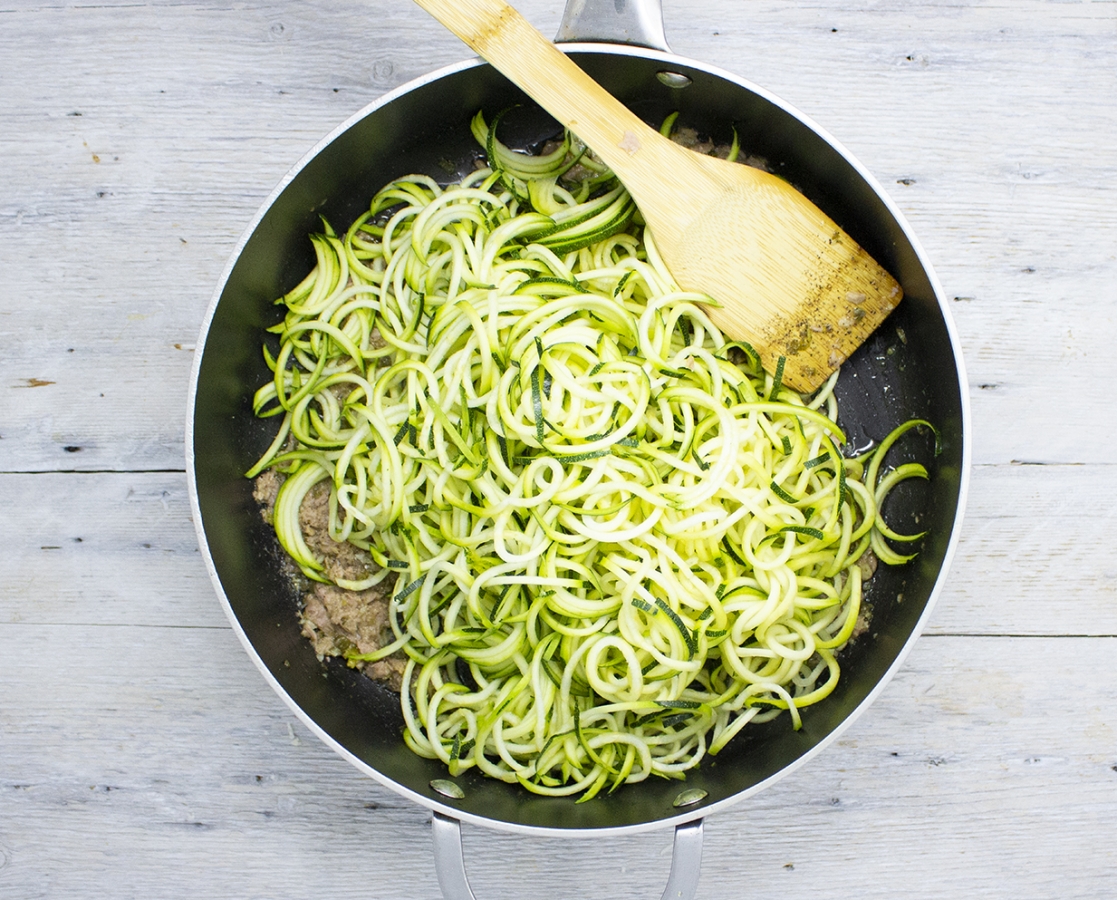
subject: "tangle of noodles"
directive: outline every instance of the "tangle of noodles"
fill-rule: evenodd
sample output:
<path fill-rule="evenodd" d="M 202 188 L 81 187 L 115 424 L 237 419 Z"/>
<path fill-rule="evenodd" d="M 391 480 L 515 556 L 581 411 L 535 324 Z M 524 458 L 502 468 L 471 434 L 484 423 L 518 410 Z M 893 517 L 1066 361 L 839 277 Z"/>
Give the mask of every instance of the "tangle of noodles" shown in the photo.
<path fill-rule="evenodd" d="M 366 549 L 380 569 L 365 581 L 340 585 L 357 591 L 396 574 L 390 608 L 395 640 L 374 654 L 348 654 L 354 663 L 406 653 L 401 701 L 408 745 L 418 754 L 443 760 L 453 775 L 471 767 L 542 794 L 581 794 L 581 798 L 652 776 L 676 777 L 725 746 L 743 727 L 787 711 L 798 728 L 801 710 L 831 694 L 840 676 L 835 654 L 853 635 L 862 599 L 862 557 L 869 551 L 888 565 L 907 561 L 886 542 L 918 539 L 889 530 L 878 514 L 884 494 L 903 478 L 928 476 L 916 462 L 880 474 L 882 456 L 913 419 L 865 458 L 844 459 L 832 379 L 808 399 L 761 370 L 748 346 L 726 341 L 699 306 L 709 299 L 677 290 L 621 187 L 569 137 L 552 153 L 533 157 L 508 150 L 479 115 L 473 126 L 490 164 L 447 188 L 418 175 L 389 183 L 347 232 L 312 235 L 318 263 L 305 281 L 284 297 L 278 355 L 266 354 L 275 377 L 255 395 L 256 414 L 283 417 L 275 442 L 250 475 L 274 466 L 286 475 L 273 515 L 278 540 L 310 579 L 326 579 L 299 529 L 298 506 L 313 484 L 330 481 L 330 536 Z M 585 177 L 563 180 L 574 159 Z"/>

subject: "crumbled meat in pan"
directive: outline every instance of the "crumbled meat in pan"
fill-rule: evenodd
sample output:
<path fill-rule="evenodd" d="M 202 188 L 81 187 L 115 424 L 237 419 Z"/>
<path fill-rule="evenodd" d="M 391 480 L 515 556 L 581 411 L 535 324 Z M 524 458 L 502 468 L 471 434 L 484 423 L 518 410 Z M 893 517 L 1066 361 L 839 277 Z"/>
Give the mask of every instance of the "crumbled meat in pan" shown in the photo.
<path fill-rule="evenodd" d="M 874 574 L 877 568 L 879 561 L 875 553 L 869 548 L 858 561 L 858 565 L 860 569 L 863 582 L 867 582 Z"/>
<path fill-rule="evenodd" d="M 390 588 L 385 590 L 384 583 L 368 590 L 356 592 L 321 583 L 314 583 L 309 592 L 304 594 L 302 615 L 303 633 L 311 642 L 317 654 L 322 657 L 344 655 L 346 650 L 355 650 L 360 653 L 372 652 L 391 640 L 392 634 L 388 617 L 388 602 L 390 598 Z M 397 655 L 376 662 L 359 664 L 363 672 L 371 678 L 385 682 L 394 690 L 399 691 L 405 659 Z"/>
<path fill-rule="evenodd" d="M 682 146 L 701 154 L 715 156 L 724 159 L 728 157 L 731 148 L 730 144 L 716 143 L 708 137 L 700 134 L 695 128 L 688 126 L 680 126 L 673 129 L 671 139 Z M 738 156 L 737 161 L 755 168 L 765 171 L 770 171 L 766 158 L 753 155 Z"/>
<path fill-rule="evenodd" d="M 384 581 L 365 591 L 351 591 L 334 585 L 294 577 L 300 593 L 302 631 L 320 658 L 331 656 L 344 657 L 347 651 L 371 653 L 393 640 L 389 619 L 389 604 L 396 578 L 390 574 Z M 329 508 L 329 484 L 321 481 L 307 495 L 300 509 L 300 522 L 307 544 L 323 563 L 327 577 L 333 580 L 356 581 L 366 578 L 377 569 L 368 553 L 348 543 L 333 541 L 328 532 Z M 368 677 L 387 684 L 393 690 L 400 690 L 405 658 L 399 653 L 385 659 L 369 663 L 354 663 Z M 253 493 L 265 521 L 271 524 L 275 500 L 284 477 L 273 470 L 267 470 L 255 479 Z"/>
<path fill-rule="evenodd" d="M 263 519 L 268 525 L 273 525 L 273 512 L 279 489 L 283 481 L 282 476 L 274 470 L 268 469 L 259 475 L 253 483 L 253 497 L 260 506 Z"/>
<path fill-rule="evenodd" d="M 346 542 L 335 541 L 328 532 L 330 492 L 329 481 L 321 481 L 308 492 L 300 508 L 300 524 L 304 538 L 308 546 L 324 565 L 326 576 L 332 581 L 358 581 L 368 577 L 377 569 L 367 552 Z"/>

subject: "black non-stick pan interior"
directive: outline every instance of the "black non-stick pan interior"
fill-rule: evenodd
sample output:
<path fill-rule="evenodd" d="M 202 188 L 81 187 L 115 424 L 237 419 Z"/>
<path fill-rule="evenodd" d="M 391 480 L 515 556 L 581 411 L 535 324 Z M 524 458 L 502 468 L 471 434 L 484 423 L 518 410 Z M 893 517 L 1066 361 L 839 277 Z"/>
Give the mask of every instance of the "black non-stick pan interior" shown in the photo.
<path fill-rule="evenodd" d="M 824 741 L 869 697 L 909 642 L 931 598 L 950 545 L 962 487 L 963 405 L 954 348 L 933 282 L 902 225 L 854 164 L 787 109 L 745 85 L 668 57 L 601 48 L 571 54 L 589 73 L 653 125 L 678 109 L 680 122 L 727 142 L 735 126 L 745 152 L 765 158 L 773 170 L 798 186 L 897 276 L 907 296 L 896 312 L 843 368 L 839 386 L 842 425 L 854 447 L 866 448 L 909 417 L 927 418 L 939 428 L 941 449 L 936 457 L 931 435 L 910 432 L 896 450 L 896 459 L 920 459 L 931 471 L 929 482 L 901 485 L 886 513 L 896 529 L 928 531 L 916 561 L 897 569 L 879 568 L 867 595 L 874 608 L 871 631 L 843 654 L 843 679 L 829 700 L 805 711 L 802 730 L 792 731 L 786 717 L 739 738 L 716 758 L 709 758 L 684 783 L 654 779 L 587 803 L 545 798 L 470 773 L 458 779 L 466 797 L 451 802 L 431 789 L 430 780 L 447 777 L 442 765 L 418 758 L 403 746 L 397 696 L 342 665 L 320 662 L 300 633 L 294 589 L 280 571 L 279 548 L 257 510 L 245 472 L 271 440 L 276 420 L 258 421 L 251 413 L 251 393 L 269 377 L 260 350 L 265 328 L 281 316 L 273 301 L 303 278 L 315 261 L 307 235 L 320 227 L 320 216 L 342 230 L 365 208 L 374 191 L 392 178 L 421 171 L 447 182 L 470 168 L 478 150 L 467 125 L 479 108 L 490 116 L 511 106 L 500 137 L 526 146 L 554 134 L 558 127 L 488 65 L 464 65 L 412 88 L 364 114 L 334 136 L 295 172 L 254 225 L 227 276 L 199 352 L 192 422 L 193 479 L 205 542 L 229 609 L 259 660 L 294 705 L 344 753 L 386 782 L 401 786 L 424 802 L 451 805 L 461 816 L 505 825 L 561 829 L 633 827 L 679 817 L 672 802 L 684 787 L 708 792 L 694 813 L 762 784 Z M 692 83 L 682 90 L 665 85 L 656 75 L 664 69 L 689 76 Z"/>

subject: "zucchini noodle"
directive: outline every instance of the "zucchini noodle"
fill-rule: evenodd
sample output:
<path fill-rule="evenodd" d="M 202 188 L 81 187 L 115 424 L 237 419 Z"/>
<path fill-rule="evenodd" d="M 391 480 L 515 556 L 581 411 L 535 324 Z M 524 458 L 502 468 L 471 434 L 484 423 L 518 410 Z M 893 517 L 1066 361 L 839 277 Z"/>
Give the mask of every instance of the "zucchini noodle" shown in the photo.
<path fill-rule="evenodd" d="M 470 768 L 541 794 L 592 796 L 652 776 L 678 778 L 745 728 L 787 712 L 797 728 L 802 710 L 832 693 L 841 673 L 836 656 L 862 620 L 863 567 L 872 556 L 889 565 L 911 559 L 888 544 L 919 539 L 890 530 L 879 514 L 886 495 L 900 480 L 928 477 L 917 462 L 882 471 L 883 453 L 920 419 L 904 424 L 869 455 L 845 458 L 832 378 L 811 397 L 800 396 L 763 371 L 749 345 L 727 341 L 702 311 L 703 296 L 678 290 L 622 186 L 568 134 L 553 151 L 533 156 L 505 148 L 479 113 L 472 127 L 488 163 L 449 187 L 419 175 L 392 181 L 343 235 L 328 226 L 312 238 L 317 263 L 306 279 L 283 298 L 278 353 L 264 352 L 274 376 L 255 393 L 255 413 L 282 419 L 275 441 L 248 476 L 273 467 L 285 475 L 272 515 L 278 540 L 307 578 L 329 581 L 299 529 L 299 507 L 312 486 L 329 481 L 329 535 L 366 550 L 377 566 L 369 579 L 340 585 L 358 591 L 395 576 L 389 610 L 393 639 L 374 653 L 345 652 L 352 666 L 405 654 L 401 701 L 407 746 L 458 774 Z"/>

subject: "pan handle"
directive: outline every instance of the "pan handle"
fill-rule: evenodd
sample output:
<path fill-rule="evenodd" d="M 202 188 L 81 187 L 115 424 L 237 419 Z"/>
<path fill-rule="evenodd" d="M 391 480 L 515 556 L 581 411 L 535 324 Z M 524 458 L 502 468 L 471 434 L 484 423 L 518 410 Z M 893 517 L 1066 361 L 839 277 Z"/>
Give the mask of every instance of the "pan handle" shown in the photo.
<path fill-rule="evenodd" d="M 434 811 L 432 821 L 435 864 L 439 883 L 444 900 L 477 900 L 469 885 L 465 869 L 459 820 Z M 703 819 L 676 825 L 670 872 L 662 900 L 693 900 L 696 894 L 700 871 L 703 830 Z"/>
<path fill-rule="evenodd" d="M 576 0 L 567 1 L 555 42 L 595 42 L 618 43 L 670 52 L 664 32 L 661 0 Z"/>

